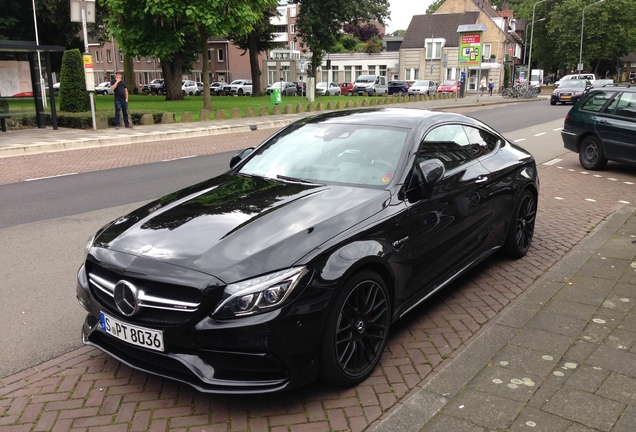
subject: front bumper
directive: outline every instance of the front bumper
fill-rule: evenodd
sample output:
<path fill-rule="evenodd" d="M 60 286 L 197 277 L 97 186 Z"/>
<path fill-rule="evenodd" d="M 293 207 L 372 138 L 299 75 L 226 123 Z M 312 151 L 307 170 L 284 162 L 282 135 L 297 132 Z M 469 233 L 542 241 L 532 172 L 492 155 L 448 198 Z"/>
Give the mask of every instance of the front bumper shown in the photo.
<path fill-rule="evenodd" d="M 249 394 L 276 392 L 305 385 L 315 380 L 318 374 L 318 357 L 326 307 L 331 291 L 305 288 L 295 300 L 283 308 L 258 315 L 225 321 L 215 320 L 204 314 L 185 322 L 151 324 L 126 317 L 110 306 L 99 302 L 93 293 L 94 289 L 88 281 L 83 266 L 78 274 L 76 293 L 79 302 L 89 312 L 82 327 L 82 340 L 84 344 L 96 347 L 129 366 L 152 374 L 186 383 L 202 392 L 225 394 Z M 165 351 L 160 352 L 134 345 L 116 338 L 101 330 L 100 312 L 104 312 L 124 322 L 157 330 L 163 331 Z"/>

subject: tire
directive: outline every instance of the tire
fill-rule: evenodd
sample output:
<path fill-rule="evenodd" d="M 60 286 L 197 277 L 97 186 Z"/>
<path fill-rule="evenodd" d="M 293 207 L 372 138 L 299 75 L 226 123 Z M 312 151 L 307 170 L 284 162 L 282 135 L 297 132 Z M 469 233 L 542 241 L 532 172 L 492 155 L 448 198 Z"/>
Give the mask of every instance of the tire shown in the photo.
<path fill-rule="evenodd" d="M 550 100 L 550 104 L 552 105 L 556 105 L 556 99 L 555 101 L 552 97 Z"/>
<path fill-rule="evenodd" d="M 517 202 L 510 222 L 510 226 L 508 232 L 503 248 L 506 255 L 515 259 L 523 257 L 529 249 L 533 238 L 537 207 L 537 200 L 533 193 L 526 189 L 521 194 Z"/>
<path fill-rule="evenodd" d="M 239 89 L 238 92 L 238 96 L 243 96 L 244 93 L 242 89 Z"/>
<path fill-rule="evenodd" d="M 596 137 L 592 136 L 588 136 L 583 139 L 579 149 L 579 159 L 580 163 L 585 169 L 592 170 L 600 170 L 604 168 L 607 163 L 607 160 L 604 156 L 602 145 Z"/>
<path fill-rule="evenodd" d="M 329 313 L 323 339 L 321 358 L 321 372 L 323 380 L 336 385 L 345 386 L 353 386 L 363 381 L 373 372 L 383 353 L 389 334 L 391 318 L 390 296 L 384 280 L 375 272 L 366 270 L 358 273 L 350 278 L 338 293 Z"/>

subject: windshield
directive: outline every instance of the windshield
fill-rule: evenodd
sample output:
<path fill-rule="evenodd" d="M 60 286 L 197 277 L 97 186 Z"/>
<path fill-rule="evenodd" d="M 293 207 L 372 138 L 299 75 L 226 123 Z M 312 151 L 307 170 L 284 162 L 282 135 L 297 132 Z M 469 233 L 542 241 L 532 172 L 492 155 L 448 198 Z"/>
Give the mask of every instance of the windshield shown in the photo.
<path fill-rule="evenodd" d="M 398 163 L 405 146 L 408 130 L 393 127 L 355 124 L 319 123 L 311 123 L 288 128 L 283 133 L 254 152 L 238 173 L 273 178 L 292 178 L 317 183 L 342 183 L 383 187 L 390 184 L 397 169 Z"/>
<path fill-rule="evenodd" d="M 446 80 L 441 83 L 442 86 L 454 86 L 456 85 L 456 81 L 452 80 Z"/>
<path fill-rule="evenodd" d="M 581 80 L 569 79 L 571 80 L 566 80 L 568 81 L 561 86 L 564 88 L 585 88 L 587 84 L 585 80 Z"/>
<path fill-rule="evenodd" d="M 412 87 L 421 86 L 427 86 L 428 84 L 428 82 L 426 81 L 416 81 L 412 86 Z"/>
<path fill-rule="evenodd" d="M 375 82 L 375 78 L 377 77 L 370 75 L 360 75 L 356 80 L 356 82 L 361 83 L 368 83 Z"/>
<path fill-rule="evenodd" d="M 316 86 L 320 88 L 325 87 L 327 87 L 327 83 L 325 82 L 319 82 Z"/>

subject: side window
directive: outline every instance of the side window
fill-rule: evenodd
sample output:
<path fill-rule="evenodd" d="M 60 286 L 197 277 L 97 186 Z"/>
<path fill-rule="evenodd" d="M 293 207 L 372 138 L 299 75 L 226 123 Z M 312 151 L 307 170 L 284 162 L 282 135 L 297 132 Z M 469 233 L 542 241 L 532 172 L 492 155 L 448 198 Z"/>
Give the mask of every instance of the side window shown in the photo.
<path fill-rule="evenodd" d="M 598 92 L 593 94 L 581 107 L 582 110 L 584 110 L 596 112 L 600 112 L 606 101 L 612 97 L 614 93 L 608 92 Z"/>
<path fill-rule="evenodd" d="M 480 129 L 468 126 L 464 126 L 467 135 L 469 140 L 473 158 L 478 158 L 487 154 L 495 150 L 500 139 L 488 132 Z"/>
<path fill-rule="evenodd" d="M 615 99 L 619 101 L 616 104 L 616 110 L 614 114 L 623 117 L 636 118 L 636 96 L 632 93 L 624 93 Z"/>
<path fill-rule="evenodd" d="M 425 160 L 437 158 L 444 163 L 446 170 L 450 170 L 459 166 L 473 159 L 471 147 L 467 136 L 462 125 L 443 125 L 430 131 L 423 140 L 418 151 L 417 158 L 418 162 Z"/>

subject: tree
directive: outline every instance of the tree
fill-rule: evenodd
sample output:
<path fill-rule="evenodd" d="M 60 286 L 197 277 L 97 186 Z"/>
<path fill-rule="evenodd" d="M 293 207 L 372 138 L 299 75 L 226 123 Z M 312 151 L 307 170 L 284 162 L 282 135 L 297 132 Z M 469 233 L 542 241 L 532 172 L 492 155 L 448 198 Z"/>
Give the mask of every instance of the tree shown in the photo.
<path fill-rule="evenodd" d="M 400 30 L 396 30 L 388 36 L 401 37 L 405 36 L 406 32 L 406 30 L 398 29 Z"/>
<path fill-rule="evenodd" d="M 533 36 L 533 65 L 554 72 L 559 70 L 561 74 L 568 70 L 575 70 L 580 56 L 582 12 L 584 7 L 594 2 L 590 0 L 563 0 L 559 2 L 547 1 L 535 7 L 535 22 Z M 636 8 L 636 0 L 610 0 L 586 9 L 583 37 L 583 62 L 586 70 L 591 70 L 598 75 L 603 75 L 611 65 L 616 65 L 621 57 L 636 49 L 636 15 L 624 12 Z M 525 18 L 527 23 L 526 31 L 531 32 L 532 10 L 537 0 L 526 0 L 519 8 L 519 16 Z M 536 20 L 546 18 L 545 22 L 537 24 Z"/>
<path fill-rule="evenodd" d="M 426 14 L 432 14 L 443 4 L 445 0 L 434 0 L 429 6 L 426 11 Z"/>
<path fill-rule="evenodd" d="M 321 63 L 325 52 L 336 45 L 341 30 L 346 23 L 356 25 L 361 22 L 376 21 L 383 23 L 385 19 L 389 17 L 388 0 L 369 0 L 347 1 L 343 2 L 339 0 L 292 0 L 292 2 L 301 5 L 296 19 L 296 27 L 297 33 L 302 39 L 301 47 L 307 47 L 312 53 L 311 62 L 314 72 Z"/>
<path fill-rule="evenodd" d="M 248 51 L 250 61 L 251 75 L 253 84 L 252 89 L 252 96 L 260 96 L 262 93 L 260 82 L 260 66 L 258 63 L 258 54 L 274 48 L 273 35 L 275 28 L 271 23 L 271 19 L 277 15 L 277 11 L 274 4 L 266 10 L 262 17 L 255 25 L 252 31 L 245 35 L 231 35 L 230 38 L 235 45 L 244 50 L 243 56 Z"/>
<path fill-rule="evenodd" d="M 79 49 L 74 49 L 63 52 L 60 80 L 60 111 L 65 112 L 84 112 L 90 110 L 90 102 L 86 87 L 84 75 L 84 64 L 82 56 Z"/>
<path fill-rule="evenodd" d="M 244 34 L 249 32 L 272 0 L 192 0 L 185 2 L 181 0 L 100 0 L 108 9 L 107 27 L 127 54 L 161 58 L 162 71 L 166 82 L 167 99 L 175 100 L 184 98 L 180 86 L 183 69 L 200 51 L 203 55 L 204 66 L 207 62 L 207 42 L 203 53 L 203 40 L 207 41 L 208 35 Z M 204 76 L 204 104 L 209 105 L 209 78 L 206 72 Z"/>

